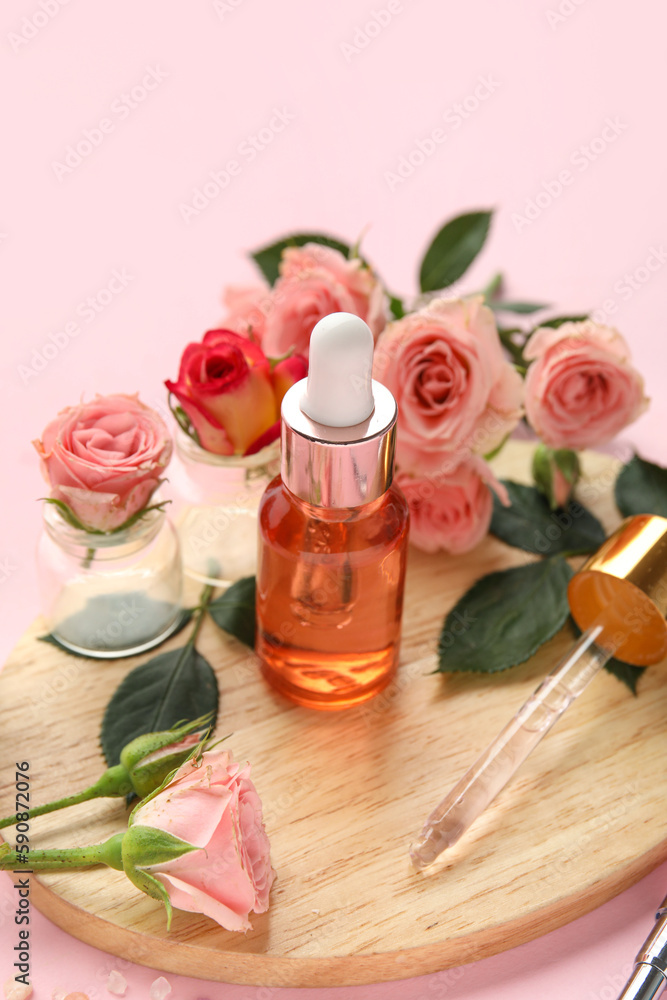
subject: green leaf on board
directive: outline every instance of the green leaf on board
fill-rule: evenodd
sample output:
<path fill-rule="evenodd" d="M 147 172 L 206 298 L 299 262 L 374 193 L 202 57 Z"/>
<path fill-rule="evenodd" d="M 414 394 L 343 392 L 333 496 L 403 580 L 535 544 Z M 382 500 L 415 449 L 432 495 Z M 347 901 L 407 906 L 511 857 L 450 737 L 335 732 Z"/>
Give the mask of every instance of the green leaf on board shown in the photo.
<path fill-rule="evenodd" d="M 528 659 L 543 644 L 554 636 L 568 618 L 567 584 L 574 573 L 562 557 L 555 557 L 489 574 L 479 579 L 457 603 L 445 618 L 438 645 L 440 673 L 460 671 L 492 673 L 507 669 Z"/>
<path fill-rule="evenodd" d="M 489 303 L 490 307 L 495 311 L 513 313 L 519 315 L 526 315 L 548 308 L 548 304 L 531 302 L 509 301 L 502 301 L 496 300 Z"/>
<path fill-rule="evenodd" d="M 617 478 L 615 485 L 615 498 L 617 506 L 624 517 L 640 513 L 649 513 L 667 517 L 667 468 L 654 464 L 635 455 L 623 468 Z"/>
<path fill-rule="evenodd" d="M 628 687 L 633 695 L 637 696 L 637 686 L 640 679 L 646 668 L 632 665 L 619 660 L 615 658 L 611 658 L 605 665 L 605 669 Z"/>
<path fill-rule="evenodd" d="M 505 508 L 494 495 L 494 508 L 489 531 L 508 544 L 532 553 L 551 556 L 564 553 L 569 555 L 590 553 L 598 548 L 605 540 L 605 532 L 597 518 L 581 504 L 573 501 L 564 509 L 551 510 L 548 500 L 536 487 L 524 485 L 510 481 L 503 481 L 509 495 L 510 506 Z"/>
<path fill-rule="evenodd" d="M 332 248 L 339 251 L 346 257 L 351 256 L 351 249 L 349 245 L 333 237 L 319 233 L 296 233 L 285 237 L 250 254 L 253 259 L 270 285 L 273 285 L 279 276 L 279 264 L 283 250 L 291 246 L 302 246 L 308 243 L 314 243 Z"/>
<path fill-rule="evenodd" d="M 251 648 L 255 646 L 255 619 L 256 615 L 255 594 L 255 576 L 240 579 L 231 585 L 224 593 L 209 604 L 208 610 L 215 623 L 222 629 L 232 635 Z"/>
<path fill-rule="evenodd" d="M 109 767 L 119 763 L 121 751 L 125 745 L 138 736 L 171 728 L 178 723 L 195 720 L 203 715 L 211 714 L 211 728 L 214 728 L 218 710 L 219 694 L 215 673 L 207 660 L 189 642 L 186 646 L 160 654 L 139 666 L 126 675 L 109 702 L 104 715 L 100 737 L 103 752 Z"/>
<path fill-rule="evenodd" d="M 437 291 L 449 287 L 464 274 L 482 249 L 487 237 L 492 216 L 492 211 L 479 211 L 460 215 L 447 222 L 436 235 L 427 250 L 421 263 L 419 279 L 421 292 Z"/>

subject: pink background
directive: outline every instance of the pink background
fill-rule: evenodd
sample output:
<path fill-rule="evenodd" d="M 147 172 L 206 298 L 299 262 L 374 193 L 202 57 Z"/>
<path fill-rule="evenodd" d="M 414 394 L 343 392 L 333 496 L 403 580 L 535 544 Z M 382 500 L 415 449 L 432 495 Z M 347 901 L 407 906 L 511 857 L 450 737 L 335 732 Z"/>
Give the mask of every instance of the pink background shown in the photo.
<path fill-rule="evenodd" d="M 667 341 L 664 319 L 667 225 L 664 194 L 664 12 L 654 0 L 472 0 L 454 5 L 432 0 L 317 3 L 302 0 L 200 0 L 186 4 L 165 0 L 68 0 L 4 0 L 0 14 L 0 83 L 3 95 L 3 196 L 0 206 L 3 331 L 2 422 L 5 507 L 0 558 L 0 642 L 3 660 L 37 611 L 33 555 L 44 489 L 30 442 L 57 411 L 85 394 L 139 390 L 147 403 L 164 408 L 163 378 L 175 376 L 181 349 L 219 319 L 221 285 L 253 278 L 246 251 L 295 229 L 322 229 L 352 241 L 364 230 L 364 250 L 394 292 L 415 295 L 417 260 L 440 222 L 462 210 L 495 206 L 497 214 L 489 243 L 464 285 L 476 289 L 502 266 L 510 295 L 552 302 L 561 312 L 603 308 L 630 340 L 637 365 L 646 375 L 653 407 L 625 436 L 648 457 L 666 462 L 664 381 Z M 559 932 L 453 974 L 366 989 L 271 991 L 277 997 L 454 997 L 461 1000 L 582 997 L 613 998 L 667 886 L 667 866 L 619 898 Z M 47 998 L 55 987 L 105 996 L 104 971 L 124 964 L 76 942 L 35 913 L 32 941 L 35 996 Z M 264 998 L 260 990 L 170 978 L 177 997 Z M 236 175 L 188 222 L 181 207 L 232 158 L 241 165 Z M 9 975 L 14 927 L 8 878 L 0 879 L 0 980 Z M 386 177 L 438 127 L 446 137 L 401 184 Z M 67 172 L 56 166 L 104 118 L 89 155 Z M 285 126 L 251 160 L 246 140 L 274 122 L 277 108 Z M 145 996 L 155 973 L 131 966 L 129 997 Z M 151 70 L 151 90 L 132 108 L 123 101 Z M 533 221 L 521 226 L 516 217 L 542 191 Z M 394 12 L 382 30 L 364 27 L 380 9 Z M 116 271 L 126 276 L 109 304 L 103 291 Z M 101 295 L 98 314 L 88 311 L 84 300 Z M 559 191 L 555 180 L 567 169 L 570 182 Z M 641 270 L 648 257 L 657 270 Z"/>

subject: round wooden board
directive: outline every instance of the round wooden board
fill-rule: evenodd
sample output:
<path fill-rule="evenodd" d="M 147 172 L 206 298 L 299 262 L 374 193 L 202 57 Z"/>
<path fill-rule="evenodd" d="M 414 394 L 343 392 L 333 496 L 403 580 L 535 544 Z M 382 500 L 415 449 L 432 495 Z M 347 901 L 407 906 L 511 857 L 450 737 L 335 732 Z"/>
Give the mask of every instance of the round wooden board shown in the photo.
<path fill-rule="evenodd" d="M 213 922 L 177 911 L 168 935 L 163 906 L 135 889 L 123 874 L 104 869 L 31 877 L 32 902 L 54 922 L 88 944 L 152 968 L 226 982 L 276 986 L 329 986 L 363 984 L 411 977 L 471 962 L 525 942 L 580 916 L 625 889 L 667 858 L 663 764 L 667 747 L 667 688 L 660 666 L 646 671 L 637 700 L 615 679 L 603 673 L 527 761 L 516 777 L 460 843 L 423 874 L 409 866 L 408 845 L 433 807 L 524 700 L 571 641 L 568 634 L 558 635 L 529 662 L 499 675 L 433 675 L 435 645 L 444 614 L 471 583 L 486 572 L 533 559 L 491 538 L 463 559 L 410 552 L 400 675 L 392 688 L 365 706 L 339 713 L 318 713 L 289 705 L 263 685 L 253 654 L 206 622 L 199 646 L 215 667 L 222 695 L 218 734 L 234 733 L 228 744 L 238 760 L 250 760 L 263 804 L 277 877 L 268 914 L 252 916 L 253 928 L 247 935 L 228 933 Z M 18 644 L 0 676 L 0 815 L 14 811 L 14 760 L 30 760 L 32 803 L 75 792 L 93 781 L 104 769 L 97 738 L 103 709 L 122 678 L 141 659 L 101 662 L 75 658 L 35 639 L 44 629 L 38 620 Z M 120 829 L 125 809 L 117 800 L 100 800 L 32 821 L 31 847 L 94 843 Z M 589 453 L 581 493 L 610 530 L 619 521 L 610 493 L 618 463 Z M 527 481 L 532 446 L 511 442 L 495 464 L 499 474 Z M 170 639 L 167 648 L 183 644 L 181 636 Z"/>

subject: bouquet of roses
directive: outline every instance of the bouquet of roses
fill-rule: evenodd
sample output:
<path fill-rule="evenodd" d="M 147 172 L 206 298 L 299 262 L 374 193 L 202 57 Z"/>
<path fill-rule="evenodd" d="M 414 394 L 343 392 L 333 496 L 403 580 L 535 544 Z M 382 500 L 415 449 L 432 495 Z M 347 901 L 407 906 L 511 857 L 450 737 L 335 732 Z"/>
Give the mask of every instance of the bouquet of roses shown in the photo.
<path fill-rule="evenodd" d="M 444 621 L 439 670 L 499 671 L 525 660 L 558 631 L 568 618 L 567 585 L 573 570 L 567 559 L 595 551 L 606 537 L 600 521 L 573 497 L 581 472 L 579 450 L 604 446 L 648 406 L 642 375 L 632 366 L 628 345 L 619 332 L 587 315 L 555 316 L 545 303 L 509 300 L 502 296 L 502 275 L 498 274 L 481 290 L 451 293 L 485 244 L 493 213 L 479 210 L 455 217 L 440 228 L 425 253 L 419 268 L 419 293 L 411 303 L 388 291 L 360 249 L 321 233 L 296 233 L 251 254 L 265 280 L 262 284 L 227 287 L 222 294 L 226 313 L 220 324 L 268 358 L 308 358 L 310 332 L 321 317 L 337 311 L 354 312 L 367 322 L 376 341 L 373 376 L 390 388 L 398 401 L 396 479 L 407 497 L 411 514 L 410 542 L 428 552 L 466 553 L 489 533 L 531 554 L 525 564 L 483 577 L 465 594 Z M 620 512 L 625 516 L 638 512 L 667 514 L 667 472 L 635 456 L 619 474 L 614 492 Z M 489 464 L 521 421 L 536 440 L 533 462 L 533 486 L 496 480 Z M 531 601 L 533 617 L 509 638 L 504 625 L 527 599 Z M 450 617 L 468 611 L 473 624 L 450 650 Z M 611 662 L 610 667 L 634 689 L 640 670 Z"/>
<path fill-rule="evenodd" d="M 411 542 L 427 551 L 467 552 L 485 536 L 492 521 L 492 491 L 507 504 L 507 491 L 495 478 L 486 460 L 496 453 L 523 417 L 542 440 L 535 459 L 535 481 L 553 508 L 566 505 L 580 473 L 575 450 L 605 444 L 647 407 L 641 375 L 631 366 L 628 347 L 618 332 L 582 316 L 548 318 L 528 329 L 498 324 L 498 316 L 523 316 L 548 310 L 540 303 L 504 301 L 500 296 L 501 276 L 496 276 L 483 291 L 462 297 L 445 297 L 445 290 L 460 280 L 485 243 L 492 213 L 475 211 L 453 219 L 440 229 L 426 252 L 420 267 L 420 294 L 409 310 L 403 300 L 386 292 L 378 276 L 357 249 L 322 234 L 295 234 L 252 254 L 267 283 L 225 289 L 222 300 L 227 309 L 222 326 L 249 340 L 271 358 L 292 354 L 307 357 L 311 331 L 319 319 L 335 310 L 356 313 L 368 323 L 376 340 L 374 376 L 390 388 L 398 401 L 397 479 L 407 497 L 411 512 Z"/>

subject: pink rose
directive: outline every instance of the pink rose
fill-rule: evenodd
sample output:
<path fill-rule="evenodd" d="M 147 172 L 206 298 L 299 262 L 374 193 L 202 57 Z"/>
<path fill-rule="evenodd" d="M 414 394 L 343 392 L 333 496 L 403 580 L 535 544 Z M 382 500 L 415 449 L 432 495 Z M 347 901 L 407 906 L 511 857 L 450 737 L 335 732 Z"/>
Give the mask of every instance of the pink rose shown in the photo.
<path fill-rule="evenodd" d="M 268 287 L 260 285 L 250 286 L 228 286 L 223 292 L 223 303 L 227 309 L 226 315 L 221 324 L 222 328 L 231 330 L 255 340 L 261 345 L 265 333 L 267 317 L 272 305 L 271 291 Z"/>
<path fill-rule="evenodd" d="M 388 325 L 377 344 L 374 365 L 374 377 L 391 389 L 398 403 L 398 429 L 397 460 L 404 471 L 420 472 L 428 461 L 448 453 L 458 461 L 471 452 L 485 454 L 495 448 L 515 426 L 520 418 L 523 387 L 521 376 L 504 358 L 493 315 L 479 296 L 464 300 L 434 300 L 419 311 Z"/>
<path fill-rule="evenodd" d="M 140 803 L 132 814 L 130 828 L 123 841 L 123 865 L 128 876 L 147 892 L 142 873 L 151 876 L 164 886 L 172 905 L 178 909 L 207 915 L 227 929 L 233 931 L 250 929 L 249 912 L 263 913 L 268 909 L 270 891 L 275 875 L 270 863 L 270 845 L 263 825 L 261 802 L 250 777 L 250 767 L 233 762 L 228 752 L 216 749 L 203 753 L 197 765 L 191 759 L 180 767 L 166 786 L 152 798 Z M 144 827 L 161 831 L 195 848 L 169 860 L 150 864 L 151 835 L 143 832 Z"/>
<path fill-rule="evenodd" d="M 433 466 L 427 474 L 413 476 L 401 471 L 397 472 L 396 481 L 405 494 L 410 510 L 410 542 L 429 554 L 441 550 L 456 554 L 465 553 L 474 548 L 487 534 L 493 510 L 493 503 L 490 486 L 504 503 L 508 503 L 507 491 L 495 478 L 486 463 L 480 457 L 470 456 L 451 469 L 446 461 L 441 470 Z"/>
<path fill-rule="evenodd" d="M 291 377 L 294 382 L 306 366 L 302 359 L 285 359 L 290 365 L 281 362 L 272 373 L 269 361 L 259 345 L 245 337 L 229 330 L 211 330 L 205 334 L 202 342 L 188 344 L 182 355 L 177 382 L 165 381 L 166 388 L 176 396 L 205 450 L 221 455 L 252 454 L 280 436 L 279 405 Z"/>
<path fill-rule="evenodd" d="M 366 321 L 376 338 L 386 323 L 386 297 L 382 288 L 370 269 L 364 266 L 358 258 L 348 260 L 338 250 L 316 244 L 307 244 L 302 247 L 289 247 L 283 251 L 280 267 L 280 277 L 273 288 L 271 308 L 268 313 L 262 343 L 264 349 L 270 357 L 280 357 L 292 348 L 307 357 L 310 337 L 313 328 L 322 317 L 338 311 L 354 313 Z"/>
<path fill-rule="evenodd" d="M 140 402 L 137 395 L 114 394 L 107 396 L 96 396 L 93 401 L 64 409 L 44 430 L 41 441 L 33 442 L 42 460 L 42 470 L 51 488 L 51 497 L 65 504 L 87 530 L 113 531 L 145 507 L 161 481 L 161 476 L 171 457 L 172 445 L 168 430 L 158 414 Z"/>
<path fill-rule="evenodd" d="M 648 405 L 642 377 L 630 364 L 630 352 L 624 339 L 617 330 L 589 321 L 564 323 L 556 329 L 542 327 L 534 333 L 524 351 L 525 358 L 531 362 L 526 377 L 526 409 L 529 422 L 545 443 L 554 448 L 579 449 L 604 444 L 640 415 Z"/>

